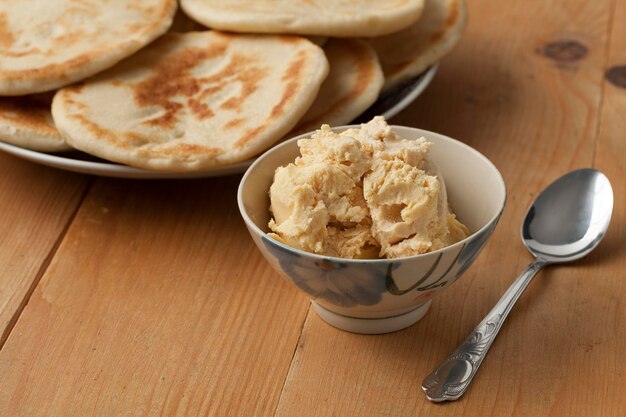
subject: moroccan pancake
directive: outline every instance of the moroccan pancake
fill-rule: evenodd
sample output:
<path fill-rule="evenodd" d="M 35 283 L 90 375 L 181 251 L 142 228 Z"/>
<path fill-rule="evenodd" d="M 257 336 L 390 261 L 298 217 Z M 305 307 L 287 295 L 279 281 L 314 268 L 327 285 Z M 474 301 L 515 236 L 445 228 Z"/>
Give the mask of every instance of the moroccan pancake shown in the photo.
<path fill-rule="evenodd" d="M 71 149 L 54 125 L 50 109 L 52 98 L 52 94 L 40 94 L 31 96 L 13 97 L 0 97 L 0 141 L 37 151 L 48 152 L 62 151 Z"/>
<path fill-rule="evenodd" d="M 383 68 L 385 78 L 384 91 L 403 81 L 418 75 L 440 60 L 451 51 L 461 38 L 467 20 L 467 16 L 465 0 L 426 0 L 423 14 L 419 20 L 408 28 L 396 33 L 368 40 L 376 50 Z"/>
<path fill-rule="evenodd" d="M 268 33 L 282 33 L 344 37 L 365 37 L 378 36 L 401 30 L 417 20 L 422 12 L 424 0 L 251 0 L 180 0 L 180 6 L 188 16 L 211 28 L 239 32 Z"/>
<path fill-rule="evenodd" d="M 328 75 L 321 87 L 317 97 L 312 106 L 298 124 L 293 134 L 294 135 L 318 129 L 322 124 L 337 125 L 343 125 L 351 122 L 376 101 L 384 81 L 383 74 L 375 50 L 364 41 L 356 39 L 341 39 L 335 38 L 330 40 L 325 44 L 324 51 L 329 62 L 330 70 Z"/>
<path fill-rule="evenodd" d="M 0 0 L 0 95 L 21 95 L 51 90 L 85 78 L 112 66 L 124 58 L 131 55 L 166 31 L 171 23 L 176 7 L 176 0 L 21 0 Z"/>
<path fill-rule="evenodd" d="M 53 100 L 52 111 L 56 125 L 70 144 L 78 149 L 105 159 L 148 169 L 179 171 L 190 171 L 233 163 L 253 156 L 264 150 L 290 131 L 314 101 L 320 86 L 328 72 L 328 63 L 321 48 L 301 37 L 265 35 L 235 35 L 209 30 L 208 32 L 168 33 L 151 45 L 113 68 L 81 84 L 60 89 Z"/>

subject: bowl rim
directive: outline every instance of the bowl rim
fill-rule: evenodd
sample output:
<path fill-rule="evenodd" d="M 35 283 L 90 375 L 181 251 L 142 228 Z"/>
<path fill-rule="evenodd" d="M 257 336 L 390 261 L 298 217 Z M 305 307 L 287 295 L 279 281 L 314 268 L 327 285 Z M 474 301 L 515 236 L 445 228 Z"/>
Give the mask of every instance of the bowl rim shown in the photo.
<path fill-rule="evenodd" d="M 451 245 L 427 253 L 395 258 L 357 259 L 336 257 L 318 254 L 297 249 L 271 238 L 252 221 L 247 212 L 243 203 L 243 188 L 250 176 L 252 171 L 273 153 L 296 142 L 300 139 L 310 137 L 316 130 L 298 135 L 270 148 L 261 155 L 248 167 L 239 183 L 237 194 L 237 202 L 240 213 L 249 230 L 253 231 L 262 238 L 283 249 L 298 255 L 311 257 L 315 259 L 354 264 L 370 264 L 394 262 L 402 260 L 413 260 L 437 255 L 463 245 L 475 237 L 481 234 L 499 220 L 506 205 L 507 197 L 506 184 L 498 168 L 489 159 L 476 149 L 460 141 L 439 133 L 423 129 L 408 126 L 396 125 L 389 125 L 393 129 L 399 128 L 413 130 L 424 136 L 434 135 L 445 141 L 449 141 L 464 148 L 477 156 L 489 165 L 497 175 L 497 179 L 502 192 L 502 199 L 499 210 L 479 229 L 464 239 Z M 353 124 L 330 127 L 334 131 L 338 130 L 342 131 L 352 128 L 360 128 L 361 124 Z"/>

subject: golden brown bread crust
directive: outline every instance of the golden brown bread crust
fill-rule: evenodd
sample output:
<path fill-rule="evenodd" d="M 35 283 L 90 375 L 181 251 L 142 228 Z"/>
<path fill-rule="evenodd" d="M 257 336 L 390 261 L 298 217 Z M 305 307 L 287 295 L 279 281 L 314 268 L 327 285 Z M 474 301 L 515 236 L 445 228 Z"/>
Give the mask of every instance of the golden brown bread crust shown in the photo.
<path fill-rule="evenodd" d="M 187 15 L 206 26 L 220 30 L 247 33 L 264 33 L 310 35 L 341 37 L 368 37 L 384 35 L 403 29 L 418 19 L 422 11 L 424 0 L 286 0 L 180 0 L 180 5 Z"/>
<path fill-rule="evenodd" d="M 124 58 L 132 54 L 167 30 L 172 20 L 176 7 L 176 0 L 151 0 L 151 6 L 141 8 L 135 0 L 126 4 L 122 1 L 100 5 L 100 7 L 120 7 L 119 17 L 110 11 L 103 13 L 87 0 L 38 0 L 49 7 L 56 6 L 58 16 L 48 17 L 33 4 L 28 16 L 24 6 L 0 7 L 0 95 L 21 95 L 52 90 L 90 76 L 112 66 Z M 76 20 L 88 25 L 95 25 L 97 29 L 91 28 L 89 34 Z M 125 21 L 125 16 L 134 16 L 132 20 Z M 141 14 L 140 19 L 134 14 Z"/>
<path fill-rule="evenodd" d="M 110 70 L 81 84 L 67 87 L 59 91 L 53 102 L 53 115 L 59 128 L 74 147 L 103 158 L 139 167 L 180 171 L 206 168 L 236 162 L 258 153 L 287 133 L 311 104 L 328 70 L 328 65 L 322 50 L 304 38 L 289 36 L 238 35 L 209 31 L 208 32 L 168 33 L 147 48 Z"/>
<path fill-rule="evenodd" d="M 459 24 L 459 20 L 461 17 L 459 13 L 459 3 L 456 1 L 452 1 L 449 5 L 446 19 L 442 27 L 437 31 L 431 34 L 428 38 L 428 42 L 435 43 L 442 40 L 445 34 Z M 415 60 L 413 57 L 403 62 L 396 63 L 388 68 L 386 74 L 390 77 L 400 74 L 411 66 Z"/>
<path fill-rule="evenodd" d="M 351 122 L 376 101 L 384 80 L 379 62 L 375 52 L 369 44 L 359 39 L 341 39 L 335 38 L 328 41 L 323 47 L 330 64 L 330 71 L 329 75 L 322 85 L 318 97 L 296 128 L 289 136 L 293 136 L 320 128 L 321 124 L 342 125 Z"/>
<path fill-rule="evenodd" d="M 426 0 L 423 15 L 417 22 L 405 29 L 392 34 L 368 40 L 378 53 L 386 79 L 383 91 L 388 90 L 405 80 L 418 75 L 437 62 L 450 52 L 460 40 L 467 20 L 467 14 L 465 0 Z"/>
<path fill-rule="evenodd" d="M 0 121 L 10 123 L 17 127 L 22 127 L 43 135 L 54 136 L 60 136 L 52 121 L 50 111 L 51 99 L 49 103 L 44 103 L 33 96 L 23 96 L 25 97 L 7 98 L 0 98 Z"/>
<path fill-rule="evenodd" d="M 49 152 L 66 150 L 71 148 L 65 142 L 53 122 L 50 108 L 53 95 L 47 94 L 40 94 L 28 96 L 5 98 L 0 98 L 0 140 L 12 144 L 34 150 Z"/>

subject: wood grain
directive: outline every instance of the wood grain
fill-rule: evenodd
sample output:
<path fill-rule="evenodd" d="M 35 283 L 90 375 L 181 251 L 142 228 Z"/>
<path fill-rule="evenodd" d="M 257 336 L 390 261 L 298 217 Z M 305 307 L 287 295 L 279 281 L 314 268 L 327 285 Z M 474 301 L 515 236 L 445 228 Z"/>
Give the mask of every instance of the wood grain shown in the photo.
<path fill-rule="evenodd" d="M 0 153 L 0 237 L 0 332 L 0 347 L 3 345 L 27 299 L 48 263 L 65 228 L 79 204 L 84 190 L 87 185 L 87 177 L 64 173 L 23 161 Z"/>
<path fill-rule="evenodd" d="M 531 259 L 519 239 L 519 227 L 525 211 L 536 194 L 551 181 L 571 169 L 591 165 L 601 99 L 601 86 L 611 11 L 610 2 L 569 1 L 558 5 L 541 1 L 496 3 L 479 0 L 470 2 L 470 23 L 462 44 L 442 64 L 438 75 L 423 97 L 394 121 L 448 134 L 470 144 L 492 159 L 502 172 L 508 187 L 508 204 L 500 225 L 478 261 L 459 282 L 437 299 L 423 321 L 409 329 L 394 334 L 372 337 L 349 334 L 332 329 L 313 314 L 309 315 L 277 409 L 277 416 L 417 415 L 448 416 L 589 416 L 608 408 L 608 385 L 616 382 L 620 375 L 609 368 L 626 353 L 619 341 L 612 340 L 616 323 L 624 323 L 623 317 L 616 316 L 616 296 L 611 294 L 614 283 L 598 270 L 598 258 L 590 258 L 577 264 L 546 269 L 521 299 L 499 335 L 470 390 L 461 401 L 443 405 L 430 404 L 420 390 L 421 380 L 467 336 Z M 614 315 L 610 321 L 598 309 Z"/>
<path fill-rule="evenodd" d="M 31 298 L 0 355 L 0 414 L 14 416 L 171 416 L 186 415 L 262 416 L 273 415 L 309 303 L 273 272 L 252 243 L 236 208 L 235 192 L 239 177 L 201 181 L 167 182 L 98 181 L 86 199 L 51 264 Z"/>
<path fill-rule="evenodd" d="M 594 166 L 606 173 L 611 182 L 615 196 L 614 209 L 611 226 L 603 243 L 602 250 L 592 255 L 590 260 L 595 280 L 587 279 L 578 291 L 587 293 L 588 303 L 580 305 L 580 316 L 595 318 L 583 321 L 577 343 L 584 344 L 585 354 L 579 354 L 572 366 L 578 371 L 578 384 L 572 394 L 581 396 L 581 400 L 598 405 L 596 415 L 617 416 L 626 415 L 626 397 L 624 393 L 626 369 L 626 304 L 624 297 L 626 293 L 626 281 L 624 273 L 626 269 L 626 168 L 626 84 L 617 85 L 605 80 L 603 87 L 603 98 L 598 143 Z M 612 33 L 605 74 L 617 68 L 626 76 L 626 25 L 626 2 L 614 1 L 615 9 L 612 19 Z M 593 375 L 591 383 L 597 384 L 592 392 L 588 392 L 589 375 Z"/>
<path fill-rule="evenodd" d="M 626 334 L 625 271 L 626 174 L 626 89 L 606 81 L 606 69 L 626 64 L 626 3 L 615 0 L 589 2 L 584 0 L 507 2 L 471 0 L 469 26 L 461 45 L 441 64 L 439 73 L 424 95 L 393 122 L 442 132 L 477 147 L 501 169 L 508 187 L 508 204 L 500 224 L 481 256 L 460 281 L 436 299 L 426 318 L 411 328 L 388 335 L 366 336 L 339 331 L 322 322 L 309 308 L 306 299 L 271 270 L 251 242 L 236 208 L 235 190 L 240 177 L 188 181 L 148 182 L 101 179 L 92 187 L 73 218 L 87 178 L 45 169 L 0 155 L 0 231 L 5 239 L 0 244 L 0 324 L 9 336 L 0 352 L 0 416 L 357 416 L 625 416 Z M 453 404 L 429 404 L 419 387 L 424 376 L 464 339 L 531 259 L 519 240 L 519 226 L 528 205 L 542 188 L 566 171 L 593 164 L 607 173 L 617 194 L 611 230 L 596 252 L 578 263 L 544 270 L 516 305 L 466 396 Z"/>

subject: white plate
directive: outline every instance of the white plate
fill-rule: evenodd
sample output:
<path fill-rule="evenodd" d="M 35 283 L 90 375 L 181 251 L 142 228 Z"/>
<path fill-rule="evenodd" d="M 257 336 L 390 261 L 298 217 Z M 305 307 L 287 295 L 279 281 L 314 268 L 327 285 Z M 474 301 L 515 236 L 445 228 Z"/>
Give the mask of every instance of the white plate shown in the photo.
<path fill-rule="evenodd" d="M 2 142 L 0 142 L 0 150 L 13 155 L 42 165 L 79 173 L 101 176 L 137 179 L 168 179 L 214 177 L 242 173 L 254 162 L 255 158 L 227 166 L 192 172 L 167 172 L 142 169 L 100 160 L 90 160 L 90 156 L 75 152 L 68 154 L 49 154 L 30 150 Z M 364 122 L 376 115 L 381 114 L 390 119 L 404 109 L 420 95 L 430 83 L 437 70 L 436 64 L 419 76 L 400 85 L 389 92 L 381 95 L 375 103 L 356 120 L 356 122 Z"/>

